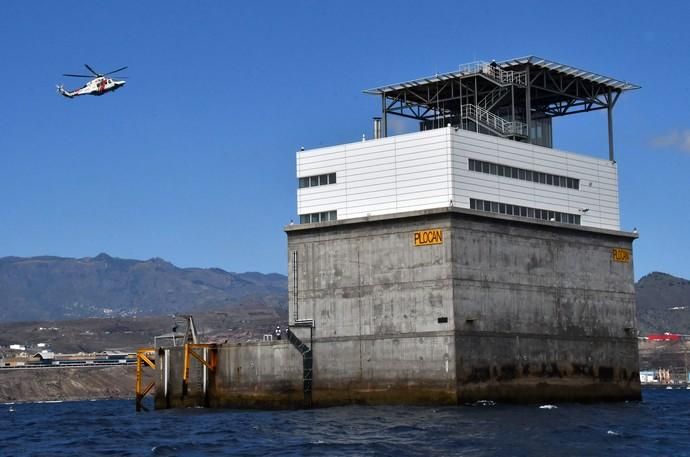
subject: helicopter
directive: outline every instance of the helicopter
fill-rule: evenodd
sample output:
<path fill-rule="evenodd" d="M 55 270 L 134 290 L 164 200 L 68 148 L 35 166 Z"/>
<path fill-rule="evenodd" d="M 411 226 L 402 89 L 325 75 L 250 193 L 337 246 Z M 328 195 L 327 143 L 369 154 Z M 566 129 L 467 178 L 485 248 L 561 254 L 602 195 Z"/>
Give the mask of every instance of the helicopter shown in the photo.
<path fill-rule="evenodd" d="M 65 74 L 62 76 L 88 78 L 92 79 L 81 87 L 72 91 L 65 90 L 62 85 L 57 85 L 57 92 L 62 95 L 68 98 L 84 95 L 89 95 L 100 96 L 108 92 L 114 91 L 124 86 L 127 82 L 123 80 L 115 80 L 107 76 L 128 68 L 127 66 L 102 74 L 97 72 L 87 64 L 83 64 L 93 75 Z"/>

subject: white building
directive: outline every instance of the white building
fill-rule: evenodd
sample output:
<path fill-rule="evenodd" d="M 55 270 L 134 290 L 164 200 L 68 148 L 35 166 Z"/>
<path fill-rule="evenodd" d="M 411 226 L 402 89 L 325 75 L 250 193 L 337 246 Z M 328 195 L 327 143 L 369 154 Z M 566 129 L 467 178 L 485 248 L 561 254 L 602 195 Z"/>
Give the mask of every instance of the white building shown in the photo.
<path fill-rule="evenodd" d="M 534 57 L 527 57 L 494 64 L 474 64 L 461 67 L 459 71 L 366 91 L 382 97 L 382 119 L 375 123 L 375 139 L 353 143 L 297 152 L 298 210 L 301 223 L 312 223 L 450 206 L 560 223 L 614 230 L 620 230 L 617 164 L 613 158 L 612 110 L 620 94 L 637 86 Z M 609 159 L 552 149 L 552 117 L 607 108 L 609 124 Z M 420 131 L 386 138 L 386 118 L 392 114 L 419 120 Z"/>

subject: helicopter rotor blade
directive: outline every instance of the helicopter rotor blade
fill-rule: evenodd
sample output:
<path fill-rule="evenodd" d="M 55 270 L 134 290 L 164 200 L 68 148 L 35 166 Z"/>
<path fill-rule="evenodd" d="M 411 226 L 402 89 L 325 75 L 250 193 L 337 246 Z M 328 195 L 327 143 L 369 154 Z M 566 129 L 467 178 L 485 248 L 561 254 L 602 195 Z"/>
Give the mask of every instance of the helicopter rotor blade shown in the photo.
<path fill-rule="evenodd" d="M 87 64 L 84 64 L 85 67 L 96 76 L 102 76 L 102 75 L 98 73 L 94 70 Z"/>
<path fill-rule="evenodd" d="M 91 75 L 87 75 L 69 74 L 63 74 L 63 76 L 74 77 L 92 78 L 94 77 Z"/>
<path fill-rule="evenodd" d="M 110 71 L 112 72 L 105 73 L 105 75 L 109 75 L 123 70 L 128 68 L 127 65 L 116 70 Z"/>

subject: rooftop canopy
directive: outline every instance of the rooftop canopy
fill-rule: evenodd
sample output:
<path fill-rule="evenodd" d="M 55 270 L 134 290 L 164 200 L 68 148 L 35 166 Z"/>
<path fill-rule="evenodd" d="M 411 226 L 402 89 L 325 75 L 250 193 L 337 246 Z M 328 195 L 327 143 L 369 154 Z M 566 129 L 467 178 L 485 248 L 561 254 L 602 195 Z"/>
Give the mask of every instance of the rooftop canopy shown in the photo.
<path fill-rule="evenodd" d="M 534 56 L 528 56 L 499 62 L 476 62 L 460 66 L 456 71 L 366 90 L 366 94 L 382 96 L 382 135 L 386 136 L 386 115 L 391 114 L 419 120 L 423 129 L 441 127 L 450 124 L 466 129 L 551 147 L 551 118 L 566 115 L 603 109 L 608 109 L 609 129 L 609 156 L 613 161 L 612 110 L 622 92 L 640 88 L 636 85 Z M 540 138 L 543 129 L 548 135 Z"/>

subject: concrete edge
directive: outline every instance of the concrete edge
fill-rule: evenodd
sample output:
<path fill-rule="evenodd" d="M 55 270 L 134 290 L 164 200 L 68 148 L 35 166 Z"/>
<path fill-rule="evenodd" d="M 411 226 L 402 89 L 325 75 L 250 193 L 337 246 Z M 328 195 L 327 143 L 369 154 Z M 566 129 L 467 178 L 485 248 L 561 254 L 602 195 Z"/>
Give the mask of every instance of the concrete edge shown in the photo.
<path fill-rule="evenodd" d="M 482 211 L 453 207 L 437 208 L 363 217 L 316 223 L 287 225 L 283 228 L 286 233 L 316 230 L 390 220 L 413 219 L 444 214 L 455 214 L 477 218 L 484 218 L 529 226 L 538 226 L 573 231 L 600 234 L 628 238 L 632 240 L 639 238 L 639 234 L 634 232 L 612 230 L 539 220 L 526 219 L 521 217 L 490 213 Z"/>

